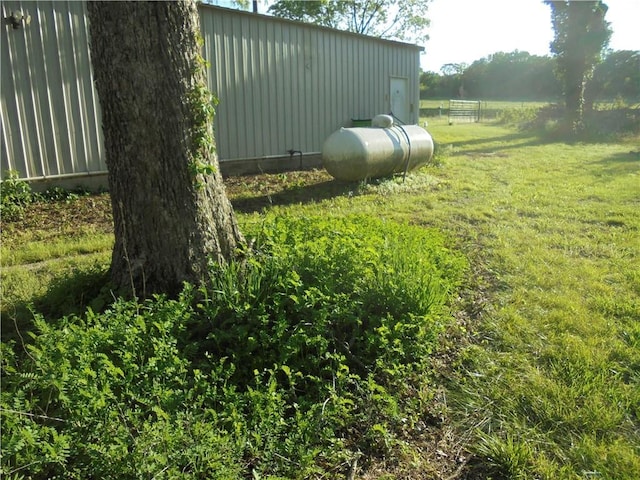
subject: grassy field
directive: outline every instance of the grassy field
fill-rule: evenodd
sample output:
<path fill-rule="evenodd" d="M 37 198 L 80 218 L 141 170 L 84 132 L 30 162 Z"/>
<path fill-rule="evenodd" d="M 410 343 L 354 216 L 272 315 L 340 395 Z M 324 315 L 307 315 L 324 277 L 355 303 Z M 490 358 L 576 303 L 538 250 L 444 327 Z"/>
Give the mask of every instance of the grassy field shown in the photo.
<path fill-rule="evenodd" d="M 440 427 L 449 439 L 441 452 L 457 469 L 457 478 L 640 479 L 640 157 L 637 138 L 620 143 L 547 143 L 532 135 L 493 124 L 446 125 L 446 119 L 429 119 L 429 129 L 439 146 L 434 164 L 410 175 L 404 183 L 399 178 L 370 184 L 339 184 L 321 171 L 262 176 L 258 184 L 248 177 L 228 180 L 228 190 L 245 228 L 262 221 L 264 209 L 305 217 L 324 210 L 336 215 L 362 214 L 443 230 L 450 248 L 464 252 L 473 268 L 451 312 L 459 322 L 441 341 L 442 361 L 436 407 L 441 417 Z M 72 271 L 100 275 L 107 269 L 111 239 L 104 229 L 72 231 L 64 228 L 47 236 L 32 225 L 30 229 L 3 224 L 2 278 L 3 325 L 24 310 L 24 305 L 41 297 L 49 285 Z"/>
<path fill-rule="evenodd" d="M 483 121 L 489 121 L 498 120 L 502 123 L 517 123 L 510 120 L 514 118 L 520 122 L 526 119 L 532 119 L 537 111 L 543 107 L 550 105 L 552 101 L 515 101 L 493 100 L 480 100 L 480 117 Z M 420 115 L 430 120 L 435 119 L 447 118 L 449 111 L 449 99 L 422 99 L 420 102 Z M 477 99 L 468 99 L 473 101 Z"/>
<path fill-rule="evenodd" d="M 542 107 L 554 102 L 548 101 L 522 101 L 490 100 L 485 100 L 481 99 L 481 106 L 484 108 L 498 109 L 500 110 L 527 107 Z M 420 108 L 439 108 L 442 104 L 443 108 L 448 108 L 449 99 L 420 99 Z M 471 98 L 472 101 L 479 100 Z"/>
<path fill-rule="evenodd" d="M 498 478 L 637 478 L 640 474 L 640 443 L 638 439 L 640 395 L 640 157 L 634 144 L 545 144 L 524 135 L 486 125 L 448 127 L 432 124 L 432 132 L 441 143 L 451 145 L 451 154 L 441 169 L 447 187 L 425 217 L 433 217 L 435 223 L 459 234 L 460 246 L 474 258 L 490 298 L 483 310 L 473 346 L 463 355 L 451 394 L 452 411 L 467 431 L 473 431 L 472 448 Z"/>

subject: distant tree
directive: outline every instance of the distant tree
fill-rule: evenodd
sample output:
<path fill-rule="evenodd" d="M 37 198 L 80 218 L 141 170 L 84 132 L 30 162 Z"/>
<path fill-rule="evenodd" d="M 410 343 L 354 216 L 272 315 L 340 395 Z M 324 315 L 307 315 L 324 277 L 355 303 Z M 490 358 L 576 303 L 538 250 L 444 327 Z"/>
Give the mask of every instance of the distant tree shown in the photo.
<path fill-rule="evenodd" d="M 429 22 L 426 16 L 428 5 L 431 0 L 311 0 L 307 1 L 293 0 L 279 0 L 269 7 L 269 12 L 274 15 L 280 17 L 382 38 L 409 41 L 424 42 L 429 38 L 426 32 Z"/>
<path fill-rule="evenodd" d="M 423 71 L 420 75 L 420 98 L 434 98 L 443 96 L 440 93 L 441 77 L 438 73 L 431 71 Z"/>
<path fill-rule="evenodd" d="M 212 127 L 213 101 L 207 90 L 199 37 L 199 14 L 194 1 L 161 2 L 87 2 L 90 25 L 90 49 L 96 85 L 102 108 L 102 121 L 114 222 L 115 241 L 111 264 L 111 278 L 116 287 L 123 288 L 139 297 L 160 293 L 177 294 L 185 282 L 199 283 L 207 279 L 211 262 L 224 263 L 233 257 L 243 241 L 230 203 L 226 196 L 215 150 Z"/>
<path fill-rule="evenodd" d="M 268 11 L 275 16 L 292 20 L 333 28 L 337 28 L 343 17 L 346 7 L 343 2 L 332 2 L 324 0 L 292 1 L 280 0 L 270 6 Z"/>
<path fill-rule="evenodd" d="M 489 98 L 496 99 L 502 97 L 495 97 L 493 94 L 493 86 L 488 83 L 487 78 L 490 72 L 489 59 L 487 58 L 483 58 L 473 62 L 471 65 L 466 68 L 463 74 L 465 85 L 469 93 L 469 95 L 475 98 Z"/>
<path fill-rule="evenodd" d="M 599 99 L 613 100 L 619 98 L 634 103 L 640 102 L 640 51 L 622 50 L 624 51 L 612 51 L 607 53 L 603 61 L 595 69 L 593 77 L 588 90 L 587 102 Z"/>
<path fill-rule="evenodd" d="M 442 96 L 450 98 L 464 98 L 466 94 L 466 88 L 463 79 L 463 73 L 467 67 L 467 63 L 449 63 L 442 66 L 440 70 L 441 76 L 440 86 L 443 95 Z"/>
<path fill-rule="evenodd" d="M 611 34 L 611 30 L 605 16 L 608 8 L 601 0 L 564 0 L 560 1 L 544 0 L 551 8 L 551 16 L 555 36 L 550 46 L 552 51 L 556 56 L 556 71 L 564 86 L 565 105 L 569 124 L 574 132 L 582 129 L 585 103 L 585 92 L 586 84 L 592 76 L 596 64 L 601 60 L 601 56 L 609 41 Z"/>
<path fill-rule="evenodd" d="M 531 55 L 527 52 L 516 51 L 508 53 L 498 52 L 475 61 L 470 65 L 447 64 L 442 67 L 440 73 L 432 72 L 421 72 L 420 85 L 421 98 L 443 98 L 455 95 L 462 80 L 469 97 L 500 100 L 555 100 L 562 96 L 563 87 L 561 81 L 554 74 L 555 59 L 549 56 L 541 56 Z M 596 66 L 592 78 L 585 91 L 585 110 L 589 103 L 598 100 L 623 100 L 630 103 L 640 103 L 640 51 L 606 51 L 603 61 Z"/>
<path fill-rule="evenodd" d="M 462 75 L 467 67 L 467 64 L 463 63 L 448 63 L 441 66 L 440 72 L 445 76 L 451 76 Z"/>
<path fill-rule="evenodd" d="M 528 99 L 549 99 L 558 97 L 560 89 L 553 73 L 553 60 L 549 57 L 531 55 L 527 52 L 517 51 L 507 53 L 498 52 L 476 61 L 466 68 L 463 75 L 465 87 L 471 96 L 480 98 L 521 100 Z"/>
<path fill-rule="evenodd" d="M 229 2 L 224 2 L 221 0 L 199 0 L 201 3 L 210 5 L 219 6 L 223 4 L 226 7 L 232 8 L 240 10 L 249 10 L 251 6 L 255 11 L 255 6 L 256 0 L 232 0 Z"/>

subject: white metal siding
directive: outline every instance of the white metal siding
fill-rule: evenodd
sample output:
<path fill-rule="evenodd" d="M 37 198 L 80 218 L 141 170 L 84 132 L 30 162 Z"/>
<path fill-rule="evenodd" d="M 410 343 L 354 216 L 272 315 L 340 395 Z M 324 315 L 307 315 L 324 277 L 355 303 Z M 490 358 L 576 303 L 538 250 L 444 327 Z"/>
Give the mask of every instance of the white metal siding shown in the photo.
<path fill-rule="evenodd" d="M 209 87 L 219 98 L 215 127 L 220 160 L 252 158 L 286 155 L 289 148 L 307 153 L 319 152 L 326 137 L 341 126 L 349 126 L 352 118 L 372 118 L 376 113 L 390 113 L 390 82 L 392 77 L 407 78 L 412 112 L 411 124 L 418 121 L 419 47 L 376 39 L 245 12 L 201 6 L 201 20 L 205 46 L 204 56 L 210 62 Z"/>
<path fill-rule="evenodd" d="M 18 170 L 22 178 L 36 178 L 105 172 L 102 132 L 100 124 L 100 111 L 96 92 L 93 85 L 88 45 L 88 35 L 85 3 L 69 1 L 44 2 L 22 1 L 5 1 L 2 5 L 2 18 L 8 18 L 14 10 L 31 16 L 31 24 L 15 29 L 3 22 L 1 36 L 1 110 L 2 132 L 1 140 L 2 170 Z"/>
<path fill-rule="evenodd" d="M 221 161 L 286 155 L 289 149 L 310 153 L 320 151 L 324 139 L 340 126 L 348 126 L 352 118 L 367 118 L 390 111 L 390 77 L 407 78 L 413 105 L 413 122 L 417 121 L 418 105 L 419 47 L 381 40 L 259 15 L 201 5 L 202 32 L 205 41 L 204 56 L 210 61 L 209 84 L 220 100 L 216 115 L 216 140 Z M 22 178 L 64 177 L 106 172 L 98 97 L 93 84 L 88 42 L 88 23 L 84 1 L 23 1 L 2 1 L 2 18 L 18 10 L 31 15 L 31 23 L 16 30 L 3 22 L 0 40 L 1 134 L 1 171 L 18 170 Z"/>

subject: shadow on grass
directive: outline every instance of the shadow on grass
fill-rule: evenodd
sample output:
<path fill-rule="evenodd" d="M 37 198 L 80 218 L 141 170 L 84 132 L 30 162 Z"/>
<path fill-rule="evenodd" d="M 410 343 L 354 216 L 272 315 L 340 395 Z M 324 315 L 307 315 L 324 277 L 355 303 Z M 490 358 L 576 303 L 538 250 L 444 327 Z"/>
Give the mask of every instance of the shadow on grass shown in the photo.
<path fill-rule="evenodd" d="M 323 182 L 311 185 L 287 187 L 274 193 L 253 197 L 236 198 L 231 200 L 234 210 L 244 213 L 248 213 L 259 212 L 268 207 L 289 205 L 296 204 L 304 204 L 320 202 L 327 199 L 347 195 L 352 195 L 356 193 L 358 189 L 358 182 L 346 182 L 335 180 L 329 180 Z"/>
<path fill-rule="evenodd" d="M 542 145 L 549 142 L 547 142 L 541 139 L 530 139 L 529 141 L 518 143 L 512 141 L 508 144 L 490 145 L 485 148 L 470 149 L 461 151 L 460 154 L 467 155 L 485 155 L 489 156 L 498 152 L 515 149 Z M 531 134 L 526 137 L 531 138 Z"/>
<path fill-rule="evenodd" d="M 611 143 L 618 143 L 629 135 L 637 136 L 640 132 L 640 108 L 624 108 L 609 110 L 596 110 L 585 113 L 582 128 L 576 131 L 568 124 L 563 109 L 557 106 L 552 105 L 540 109 L 535 119 L 521 118 L 515 118 L 513 122 L 499 123 L 497 125 L 508 126 L 517 130 L 510 134 L 488 138 L 484 137 L 457 142 L 451 142 L 451 146 L 459 151 L 458 155 L 480 155 L 504 150 L 555 143 L 577 144 Z"/>
<path fill-rule="evenodd" d="M 436 149 L 448 146 L 454 150 L 451 156 L 462 156 L 466 155 L 477 156 L 490 156 L 502 151 L 532 146 L 542 145 L 556 141 L 531 131 L 517 131 L 509 134 L 491 137 L 486 137 L 472 140 L 456 141 L 444 144 L 438 144 L 436 139 Z"/>
<path fill-rule="evenodd" d="M 110 288 L 108 266 L 93 266 L 83 269 L 76 267 L 53 278 L 44 294 L 32 298 L 10 302 L 3 302 L 1 313 L 2 318 L 1 327 L 2 342 L 13 340 L 27 341 L 29 337 L 25 333 L 33 330 L 33 322 L 34 314 L 39 314 L 49 321 L 54 322 L 60 318 L 71 315 L 82 315 L 89 308 L 95 311 L 103 311 L 113 300 Z"/>
<path fill-rule="evenodd" d="M 640 172 L 640 147 L 639 149 L 618 153 L 597 161 L 593 162 L 593 165 L 597 165 L 601 172 L 601 173 L 609 175 L 616 175 L 636 174 Z"/>
<path fill-rule="evenodd" d="M 534 134 L 530 132 L 518 131 L 510 134 L 491 137 L 484 137 L 476 139 L 456 142 L 450 142 L 450 145 L 456 148 L 463 148 L 469 146 L 484 144 L 496 143 L 498 142 L 503 143 L 526 139 L 530 139 Z"/>

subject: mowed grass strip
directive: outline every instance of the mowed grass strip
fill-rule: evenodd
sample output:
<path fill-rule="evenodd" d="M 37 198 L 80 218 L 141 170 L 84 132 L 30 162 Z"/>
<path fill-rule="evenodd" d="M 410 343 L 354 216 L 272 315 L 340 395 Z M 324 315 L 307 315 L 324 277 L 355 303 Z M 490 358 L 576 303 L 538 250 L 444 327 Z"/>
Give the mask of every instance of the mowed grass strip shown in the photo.
<path fill-rule="evenodd" d="M 24 267 L 33 264 L 61 259 L 63 260 L 73 256 L 80 256 L 109 251 L 113 248 L 113 234 L 96 233 L 77 236 L 72 238 L 66 237 L 43 240 L 32 240 L 19 245 L 1 246 L 1 263 L 3 268 L 18 266 Z"/>

